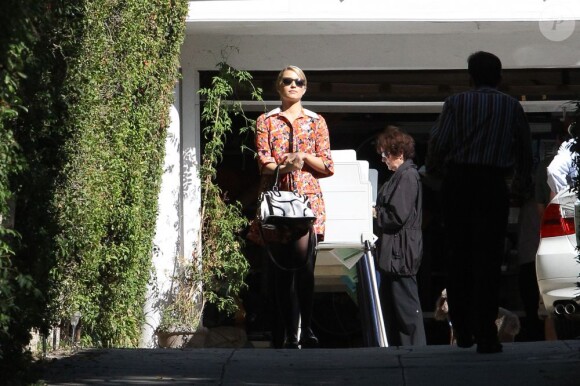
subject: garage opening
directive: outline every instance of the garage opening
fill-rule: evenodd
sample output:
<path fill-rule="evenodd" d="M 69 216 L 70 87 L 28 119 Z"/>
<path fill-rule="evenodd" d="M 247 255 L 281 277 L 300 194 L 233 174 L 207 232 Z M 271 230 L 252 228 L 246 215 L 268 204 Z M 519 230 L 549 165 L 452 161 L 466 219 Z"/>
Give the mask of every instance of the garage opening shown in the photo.
<path fill-rule="evenodd" d="M 420 167 L 424 162 L 429 131 L 437 118 L 444 99 L 451 94 L 469 89 L 470 85 L 465 70 L 433 70 L 429 71 L 306 71 L 309 86 L 302 105 L 324 115 L 329 127 L 332 150 L 355 149 L 358 160 L 368 160 L 370 168 L 378 170 L 378 187 L 388 179 L 390 174 L 375 151 L 374 137 L 389 124 L 399 126 L 415 138 L 417 149 L 416 163 Z M 535 159 L 537 163 L 555 151 L 557 145 L 554 133 L 562 128 L 562 104 L 576 97 L 580 91 L 580 69 L 541 69 L 511 70 L 504 70 L 504 78 L 500 90 L 521 100 L 532 128 Z M 437 193 L 425 188 L 424 217 L 424 257 L 418 280 L 427 333 L 428 344 L 447 344 L 449 337 L 447 324 L 432 319 L 435 303 L 445 284 L 444 270 L 446 249 L 439 216 Z M 322 347 L 360 347 L 362 343 L 361 325 L 356 301 L 345 292 L 317 293 L 313 323 Z M 229 137 L 224 150 L 224 157 L 218 173 L 218 183 L 229 199 L 240 201 L 247 217 L 252 218 L 255 214 L 259 177 L 253 153 L 240 151 L 242 143 L 253 149 L 253 137 L 239 135 L 235 132 Z M 246 331 L 252 344 L 267 347 L 271 318 L 268 301 L 267 286 L 260 249 L 250 244 L 247 248 L 246 255 L 252 267 L 248 280 L 249 289 L 242 299 L 246 313 Z M 501 295 L 501 306 L 521 314 L 522 307 L 517 286 L 518 269 L 516 252 L 517 244 L 517 215 L 510 220 Z M 245 103 L 245 111 L 251 119 L 278 105 L 278 96 L 273 86 L 278 72 L 252 72 L 255 85 L 263 89 L 264 103 Z M 209 87 L 215 72 L 200 72 L 200 87 Z M 225 323 L 218 317 L 214 323 Z M 204 321 L 207 327 L 215 321 Z M 239 99 L 250 100 L 242 95 Z"/>

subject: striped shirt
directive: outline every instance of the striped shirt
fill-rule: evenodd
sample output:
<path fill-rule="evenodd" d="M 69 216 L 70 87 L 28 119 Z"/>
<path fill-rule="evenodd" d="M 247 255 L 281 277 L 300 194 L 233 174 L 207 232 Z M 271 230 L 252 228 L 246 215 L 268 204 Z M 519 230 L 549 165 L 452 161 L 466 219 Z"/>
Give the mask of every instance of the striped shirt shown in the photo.
<path fill-rule="evenodd" d="M 446 99 L 441 114 L 431 131 L 426 162 L 427 172 L 443 172 L 448 164 L 487 166 L 496 167 L 504 169 L 515 168 L 516 176 L 526 181 L 531 174 L 533 161 L 530 128 L 522 107 L 516 99 L 492 88 L 485 87 L 453 95 Z"/>

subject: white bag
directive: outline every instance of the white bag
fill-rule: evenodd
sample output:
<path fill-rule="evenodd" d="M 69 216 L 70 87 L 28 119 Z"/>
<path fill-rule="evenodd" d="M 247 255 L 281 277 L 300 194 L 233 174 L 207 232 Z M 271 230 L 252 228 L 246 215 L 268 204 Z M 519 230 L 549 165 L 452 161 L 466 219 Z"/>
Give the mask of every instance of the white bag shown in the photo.
<path fill-rule="evenodd" d="M 263 192 L 260 198 L 260 207 L 259 216 L 262 226 L 269 226 L 286 225 L 292 227 L 307 227 L 313 223 L 316 217 L 310 207 L 308 198 L 295 192 L 287 191 L 279 191 L 276 185 L 270 190 Z"/>
<path fill-rule="evenodd" d="M 280 269 L 286 271 L 293 271 L 300 270 L 308 264 L 309 260 L 308 256 L 313 255 L 316 242 L 316 237 L 313 231 L 312 225 L 316 218 L 312 210 L 307 196 L 299 194 L 294 191 L 280 191 L 278 187 L 279 165 L 275 169 L 274 183 L 271 189 L 263 192 L 259 198 L 258 212 L 257 216 L 260 224 L 260 234 L 267 253 L 273 263 Z M 291 239 L 297 235 L 304 235 L 307 231 L 309 235 L 308 249 L 310 252 L 305 255 L 303 260 L 286 262 L 280 261 L 273 256 L 268 245 L 272 241 L 267 239 L 266 234 L 276 234 L 276 242 L 287 243 L 286 237 Z"/>
<path fill-rule="evenodd" d="M 271 229 L 276 227 L 282 225 L 292 228 L 297 228 L 304 229 L 310 227 L 316 218 L 310 206 L 308 197 L 300 194 L 294 191 L 279 191 L 278 186 L 279 170 L 280 166 L 278 164 L 274 173 L 274 181 L 271 189 L 263 192 L 260 196 L 259 201 L 259 210 L 258 217 L 262 226 Z"/>

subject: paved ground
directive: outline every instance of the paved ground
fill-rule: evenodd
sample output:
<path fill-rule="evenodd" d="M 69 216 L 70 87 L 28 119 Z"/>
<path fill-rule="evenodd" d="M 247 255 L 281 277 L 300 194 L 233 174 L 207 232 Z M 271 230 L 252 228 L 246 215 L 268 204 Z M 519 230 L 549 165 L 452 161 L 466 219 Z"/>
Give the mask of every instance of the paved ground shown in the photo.
<path fill-rule="evenodd" d="M 260 349 L 131 349 L 101 350 L 82 350 L 71 356 L 51 360 L 43 370 L 41 384 L 52 385 L 296 385 L 397 385 L 405 386 L 462 385 L 476 386 L 483 385 L 546 385 L 555 386 L 580 385 L 580 339 L 567 341 L 511 343 L 504 345 L 504 352 L 497 354 L 477 354 L 474 348 L 468 349 L 440 345 L 421 348 L 375 348 L 288 350 Z"/>

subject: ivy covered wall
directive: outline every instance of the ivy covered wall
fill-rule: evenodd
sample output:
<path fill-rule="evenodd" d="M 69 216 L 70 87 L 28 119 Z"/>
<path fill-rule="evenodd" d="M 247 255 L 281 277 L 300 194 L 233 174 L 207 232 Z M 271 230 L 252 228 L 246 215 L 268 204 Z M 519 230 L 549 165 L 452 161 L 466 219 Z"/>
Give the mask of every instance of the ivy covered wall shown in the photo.
<path fill-rule="evenodd" d="M 27 111 L 22 96 L 22 83 L 26 80 L 25 68 L 30 56 L 30 50 L 36 40 L 36 32 L 33 27 L 39 14 L 36 3 L 16 0 L 8 0 L 2 5 L 7 11 L 0 12 L 0 374 L 13 374 L 17 376 L 26 372 L 25 366 L 27 358 L 22 349 L 28 340 L 28 328 L 36 319 L 31 311 L 41 298 L 32 277 L 22 272 L 16 262 L 15 252 L 18 246 L 19 234 L 13 230 L 13 211 L 14 189 L 11 183 L 11 178 L 25 172 L 26 164 L 20 147 L 15 138 L 15 128 L 18 118 Z"/>
<path fill-rule="evenodd" d="M 178 77 L 178 58 L 184 34 L 188 0 L 87 0 L 72 2 L 61 0 L 37 2 L 30 55 L 22 69 L 25 75 L 17 94 L 27 110 L 9 125 L 27 168 L 23 171 L 12 168 L 9 191 L 16 196 L 15 230 L 21 235 L 20 242 L 11 244 L 15 254 L 11 261 L 22 274 L 31 277 L 41 297 L 22 308 L 31 316 L 23 328 L 38 326 L 44 331 L 53 326 L 67 326 L 71 315 L 80 310 L 82 335 L 87 344 L 98 346 L 136 346 L 139 340 L 145 294 L 151 268 L 152 243 L 157 212 L 157 200 L 163 164 L 166 130 L 175 83 Z"/>

